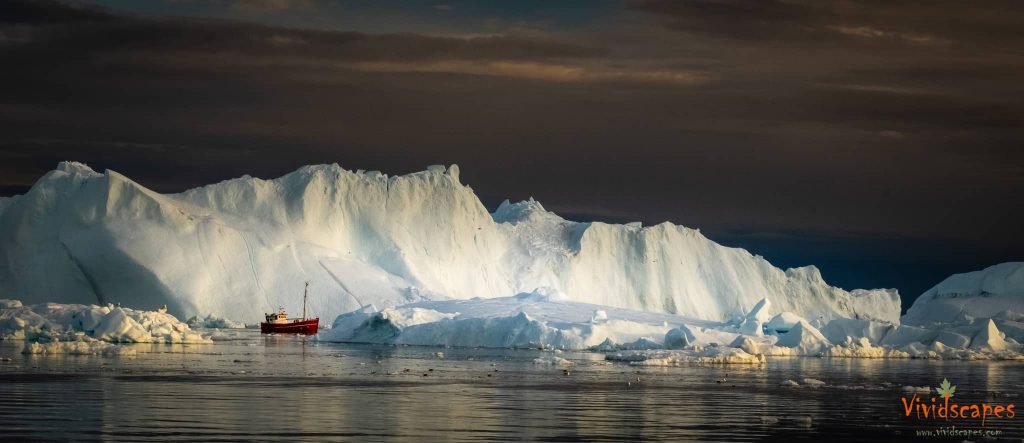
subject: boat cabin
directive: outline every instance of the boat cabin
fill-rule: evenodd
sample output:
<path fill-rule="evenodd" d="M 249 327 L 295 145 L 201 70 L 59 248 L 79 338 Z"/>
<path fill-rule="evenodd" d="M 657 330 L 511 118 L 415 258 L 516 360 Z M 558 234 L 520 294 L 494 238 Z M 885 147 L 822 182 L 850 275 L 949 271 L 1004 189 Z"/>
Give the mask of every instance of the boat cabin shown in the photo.
<path fill-rule="evenodd" d="M 285 311 L 282 307 L 276 314 L 266 314 L 266 322 L 274 324 L 281 324 L 288 323 L 288 319 Z"/>

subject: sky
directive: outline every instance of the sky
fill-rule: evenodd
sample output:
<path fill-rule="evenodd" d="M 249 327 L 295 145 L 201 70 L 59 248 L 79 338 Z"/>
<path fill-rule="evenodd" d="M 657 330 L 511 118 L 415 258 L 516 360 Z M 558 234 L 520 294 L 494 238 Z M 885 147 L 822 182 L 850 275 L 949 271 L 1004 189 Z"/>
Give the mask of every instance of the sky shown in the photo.
<path fill-rule="evenodd" d="M 725 0 L 521 1 L 164 0 L 44 1 L 10 0 L 0 3 L 0 195 L 21 194 L 61 160 L 80 160 L 99 170 L 114 169 L 159 192 L 173 192 L 246 174 L 270 179 L 314 162 L 402 175 L 435 164 L 460 164 L 463 178 L 492 210 L 504 199 L 538 198 L 546 207 L 572 220 L 657 223 L 667 221 L 696 228 L 718 243 L 747 249 L 781 267 L 817 265 L 828 282 L 844 288 L 898 288 L 906 306 L 918 295 L 951 274 L 1024 259 L 1021 220 L 1024 210 L 1024 13 L 1017 2 Z"/>

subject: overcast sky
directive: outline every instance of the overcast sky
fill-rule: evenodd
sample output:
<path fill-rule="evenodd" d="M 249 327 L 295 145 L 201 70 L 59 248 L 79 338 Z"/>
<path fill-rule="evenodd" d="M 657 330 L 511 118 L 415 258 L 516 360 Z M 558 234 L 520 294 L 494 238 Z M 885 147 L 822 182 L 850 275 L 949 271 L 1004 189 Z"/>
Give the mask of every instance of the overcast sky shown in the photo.
<path fill-rule="evenodd" d="M 20 194 L 61 159 L 84 161 L 97 169 L 114 169 L 153 189 L 166 193 L 245 174 L 272 178 L 309 163 L 339 163 L 344 167 L 406 174 L 436 163 L 461 165 L 463 178 L 492 210 L 502 199 L 538 198 L 548 208 L 576 220 L 672 222 L 696 228 L 725 245 L 745 247 L 782 267 L 817 264 L 829 282 L 845 287 L 895 287 L 909 300 L 946 276 L 1024 257 L 1024 41 L 1024 10 L 1018 2 L 702 1 L 452 1 L 180 0 L 63 2 L 14 0 L 0 4 L 0 195 Z"/>

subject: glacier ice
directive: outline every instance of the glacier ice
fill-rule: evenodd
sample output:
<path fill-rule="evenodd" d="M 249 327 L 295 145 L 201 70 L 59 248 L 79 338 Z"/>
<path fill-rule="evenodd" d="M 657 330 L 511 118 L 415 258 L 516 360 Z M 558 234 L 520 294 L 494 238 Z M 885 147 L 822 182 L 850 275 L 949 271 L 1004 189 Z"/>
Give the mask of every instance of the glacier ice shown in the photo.
<path fill-rule="evenodd" d="M 714 327 L 720 323 L 697 320 L 675 315 L 605 307 L 607 319 L 594 322 L 593 313 L 598 306 L 551 297 L 550 290 L 541 289 L 513 296 L 485 299 L 423 301 L 377 311 L 375 307 L 367 307 L 339 316 L 328 330 L 317 335 L 319 341 L 472 347 L 515 348 L 596 349 L 614 350 L 636 348 L 661 348 L 663 337 L 674 327 L 688 323 Z"/>
<path fill-rule="evenodd" d="M 800 320 L 795 326 L 786 333 L 782 335 L 776 343 L 776 346 L 796 349 L 797 355 L 815 355 L 827 349 L 831 344 L 820 331 L 805 320 Z"/>
<path fill-rule="evenodd" d="M 1024 320 L 1024 262 L 1009 262 L 992 266 L 982 270 L 952 275 L 918 297 L 909 309 L 904 317 L 906 323 L 914 325 L 927 325 L 935 323 L 949 323 L 968 322 L 972 319 L 996 318 L 1012 321 Z"/>
<path fill-rule="evenodd" d="M 249 321 L 281 306 L 296 314 L 300 309 L 302 281 L 310 281 L 310 312 L 334 323 L 319 340 L 455 346 L 534 347 L 620 351 L 622 358 L 657 363 L 763 361 L 764 356 L 807 355 L 854 357 L 1019 358 L 1024 332 L 1024 263 L 1005 263 L 979 271 L 951 276 L 921 296 L 901 319 L 896 290 L 845 290 L 827 285 L 815 266 L 782 270 L 742 249 L 724 247 L 704 237 L 699 231 L 667 223 L 657 225 L 584 223 L 565 220 L 532 199 L 517 203 L 505 201 L 491 214 L 460 179 L 458 166 L 430 166 L 426 171 L 400 176 L 344 169 L 337 165 L 308 166 L 274 180 L 243 177 L 171 195 L 156 193 L 115 172 L 98 173 L 81 163 L 65 162 L 39 180 L 25 195 L 0 199 L 0 296 L 19 297 L 34 307 L 0 301 L 6 315 L 0 321 L 10 337 L 37 333 L 44 322 L 67 326 L 67 318 L 38 307 L 54 301 L 78 307 L 77 326 L 60 329 L 105 341 L 188 341 L 174 323 L 149 320 L 113 303 L 149 310 L 166 304 L 171 313 L 203 325 L 241 326 L 226 319 Z M 53 345 L 52 352 L 105 352 L 100 345 Z"/>
<path fill-rule="evenodd" d="M 668 349 L 680 349 L 685 348 L 696 342 L 696 335 L 685 325 L 669 330 L 666 334 L 664 339 L 663 346 Z"/>
<path fill-rule="evenodd" d="M 469 187 L 460 182 L 458 168 L 434 166 L 425 171 L 399 176 L 346 170 L 336 165 L 308 166 L 274 180 L 243 177 L 170 195 L 154 192 L 113 171 L 98 173 L 81 163 L 65 162 L 38 180 L 26 194 L 4 200 L 0 208 L 0 293 L 26 302 L 115 303 L 150 309 L 166 304 L 180 318 L 212 316 L 250 322 L 281 306 L 298 313 L 303 281 L 311 281 L 309 306 L 312 313 L 328 319 L 370 304 L 385 307 L 426 300 L 503 297 L 547 286 L 575 301 L 721 321 L 749 311 L 759 300 L 770 296 L 776 309 L 815 319 L 846 317 L 898 322 L 899 296 L 892 290 L 848 291 L 827 285 L 815 267 L 782 270 L 742 249 L 720 246 L 693 229 L 666 223 L 647 227 L 566 221 L 536 202 L 504 203 L 491 215 Z"/>
<path fill-rule="evenodd" d="M 110 305 L 105 306 L 50 303 L 24 305 L 18 300 L 0 299 L 0 340 L 27 340 L 26 353 L 97 353 L 106 349 L 103 345 L 89 344 L 98 341 L 112 343 L 211 343 L 210 339 L 193 330 L 186 324 L 179 321 L 173 316 L 161 310 L 145 311 Z M 59 342 L 82 342 L 87 344 L 75 345 L 47 345 Z M 42 343 L 36 347 L 31 347 L 32 342 Z"/>
<path fill-rule="evenodd" d="M 971 342 L 970 348 L 994 351 L 1006 351 L 1007 344 L 1003 337 L 1003 335 L 998 329 L 993 321 L 989 319 L 985 326 L 980 329 Z"/>

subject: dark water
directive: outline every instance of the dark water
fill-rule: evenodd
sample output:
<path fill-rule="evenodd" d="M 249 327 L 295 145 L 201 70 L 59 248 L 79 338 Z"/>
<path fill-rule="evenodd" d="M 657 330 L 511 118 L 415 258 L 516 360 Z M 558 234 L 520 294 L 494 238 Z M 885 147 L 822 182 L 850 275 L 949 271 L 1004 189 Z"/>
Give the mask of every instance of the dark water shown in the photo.
<path fill-rule="evenodd" d="M 0 440 L 142 440 L 229 441 L 242 440 L 357 441 L 645 440 L 716 441 L 798 440 L 809 441 L 963 441 L 965 437 L 942 439 L 916 436 L 917 431 L 944 427 L 948 424 L 903 417 L 900 385 L 937 386 L 944 377 L 957 386 L 954 397 L 964 402 L 1018 403 L 1024 382 L 1024 362 L 951 362 L 908 360 L 777 358 L 760 368 L 709 366 L 642 368 L 604 362 L 602 354 L 568 353 L 560 355 L 576 362 L 567 376 L 561 368 L 532 363 L 545 352 L 319 344 L 299 338 L 247 334 L 243 340 L 208 345 L 138 346 L 137 357 L 108 358 L 93 356 L 22 356 L 20 341 L 0 344 Z M 1020 442 L 1024 435 L 1024 417 L 987 421 L 984 428 L 975 420 L 951 422 L 958 427 L 1000 432 L 999 440 Z M 780 381 L 809 378 L 826 381 L 826 388 L 781 388 Z"/>

